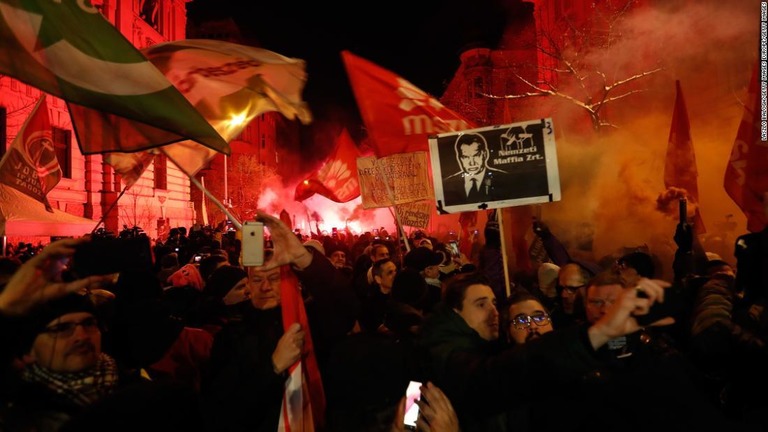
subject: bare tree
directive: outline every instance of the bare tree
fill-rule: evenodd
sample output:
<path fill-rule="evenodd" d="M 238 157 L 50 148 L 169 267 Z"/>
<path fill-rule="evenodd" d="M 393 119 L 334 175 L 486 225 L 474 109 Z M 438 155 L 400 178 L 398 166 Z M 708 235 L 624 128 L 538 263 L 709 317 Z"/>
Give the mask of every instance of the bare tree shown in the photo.
<path fill-rule="evenodd" d="M 258 207 L 258 202 L 266 186 L 278 182 L 280 178 L 275 169 L 261 164 L 256 155 L 245 154 L 237 157 L 233 168 L 228 172 L 232 191 L 231 195 L 233 206 L 241 220 L 251 219 Z"/>
<path fill-rule="evenodd" d="M 122 215 L 120 219 L 120 223 L 128 228 L 139 227 L 146 231 L 152 228 L 155 216 L 154 209 L 150 203 L 151 193 L 148 196 L 147 192 L 149 189 L 137 183 L 127 191 L 125 199 L 128 199 L 128 205 L 121 207 Z"/>
<path fill-rule="evenodd" d="M 537 38 L 536 50 L 550 60 L 547 64 L 509 64 L 513 76 L 522 83 L 523 91 L 512 94 L 498 95 L 483 93 L 488 97 L 498 99 L 519 99 L 544 96 L 553 96 L 571 103 L 584 110 L 590 118 L 594 130 L 599 132 L 606 127 L 617 127 L 606 118 L 605 110 L 608 105 L 643 91 L 639 84 L 643 79 L 663 70 L 663 67 L 653 67 L 646 70 L 637 70 L 639 62 L 612 62 L 610 57 L 621 41 L 622 34 L 621 27 L 636 1 L 624 0 L 617 6 L 610 1 L 599 4 L 595 1 L 588 19 L 577 22 L 573 16 L 565 15 L 558 21 L 548 24 L 544 21 Z"/>

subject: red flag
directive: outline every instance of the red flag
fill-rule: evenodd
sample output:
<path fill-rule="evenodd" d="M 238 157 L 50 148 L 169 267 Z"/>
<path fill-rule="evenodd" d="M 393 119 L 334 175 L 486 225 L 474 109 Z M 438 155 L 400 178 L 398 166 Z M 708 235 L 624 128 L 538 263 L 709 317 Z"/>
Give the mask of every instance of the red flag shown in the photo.
<path fill-rule="evenodd" d="M 689 200 L 696 204 L 696 208 L 693 222 L 696 233 L 702 234 L 706 232 L 698 207 L 699 199 L 697 180 L 698 175 L 695 155 L 690 132 L 690 125 L 686 106 L 679 79 L 676 83 L 676 97 L 668 143 L 664 174 L 664 183 L 666 188 L 674 187 L 685 189 Z"/>
<path fill-rule="evenodd" d="M 0 181 L 28 195 L 44 204 L 48 212 L 54 212 L 47 198 L 47 194 L 58 184 L 62 176 L 62 172 L 55 151 L 45 95 L 45 93 L 38 101 L 5 155 L 0 163 Z"/>
<path fill-rule="evenodd" d="M 459 217 L 459 221 L 461 229 L 461 234 L 459 238 L 459 251 L 467 257 L 471 257 L 472 249 L 472 237 L 469 232 L 469 228 L 477 225 L 477 211 L 471 211 L 469 212 L 462 212 Z"/>
<path fill-rule="evenodd" d="M 343 51 L 342 56 L 361 115 L 372 141 L 372 146 L 377 157 L 382 157 L 394 154 L 418 151 L 428 151 L 428 135 L 468 129 L 472 127 L 469 121 L 442 105 L 439 101 L 399 76 L 371 62 L 356 56 L 347 51 Z"/>
<path fill-rule="evenodd" d="M 515 254 L 516 264 L 516 268 L 520 270 L 532 270 L 532 265 L 529 252 L 529 245 L 526 239 L 526 234 L 530 228 L 533 217 L 532 205 L 518 206 L 509 208 L 512 221 L 509 222 L 511 234 L 512 246 Z"/>
<path fill-rule="evenodd" d="M 278 430 L 289 432 L 314 431 L 316 425 L 319 430 L 323 429 L 325 418 L 325 397 L 321 378 L 313 345 L 309 324 L 301 295 L 299 291 L 298 279 L 289 266 L 281 266 L 281 293 L 282 317 L 284 329 L 296 322 L 300 323 L 305 334 L 304 350 L 306 354 L 296 363 L 289 368 L 289 377 L 286 382 L 281 414 Z"/>
<path fill-rule="evenodd" d="M 743 115 L 730 156 L 730 160 L 726 168 L 724 179 L 724 187 L 726 192 L 740 208 L 747 218 L 747 230 L 751 232 L 760 232 L 767 226 L 768 221 L 765 210 L 768 190 L 768 144 L 765 137 L 761 136 L 761 121 L 768 120 L 760 117 L 760 106 L 758 78 L 758 63 L 756 63 L 751 80 Z"/>
<path fill-rule="evenodd" d="M 360 196 L 360 186 L 356 169 L 356 160 L 361 155 L 347 130 L 345 128 L 337 139 L 334 151 L 319 170 L 314 174 L 297 185 L 295 191 L 295 201 L 303 201 L 316 193 L 322 195 L 335 202 L 344 203 Z"/>

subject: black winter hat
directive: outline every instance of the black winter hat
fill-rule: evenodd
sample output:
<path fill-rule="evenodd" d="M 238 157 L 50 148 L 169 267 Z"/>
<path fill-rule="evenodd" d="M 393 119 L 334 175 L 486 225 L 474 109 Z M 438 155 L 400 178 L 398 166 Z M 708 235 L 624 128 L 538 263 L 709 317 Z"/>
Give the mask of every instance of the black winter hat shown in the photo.
<path fill-rule="evenodd" d="M 18 343 L 17 347 L 20 353 L 28 351 L 37 335 L 45 329 L 48 324 L 60 317 L 69 313 L 82 312 L 90 313 L 98 318 L 97 310 L 95 305 L 88 295 L 84 295 L 73 293 L 41 305 L 24 318 L 20 327 L 21 331 L 16 335 Z"/>
<path fill-rule="evenodd" d="M 444 259 L 443 255 L 433 251 L 426 247 L 421 246 L 413 249 L 406 254 L 404 258 L 404 263 L 406 268 L 411 268 L 418 271 L 422 271 L 430 266 L 440 265 Z"/>
<path fill-rule="evenodd" d="M 203 296 L 212 297 L 219 299 L 223 299 L 230 290 L 241 280 L 247 277 L 247 272 L 239 267 L 229 265 L 225 265 L 217 269 L 211 274 L 206 283 L 203 292 Z"/>

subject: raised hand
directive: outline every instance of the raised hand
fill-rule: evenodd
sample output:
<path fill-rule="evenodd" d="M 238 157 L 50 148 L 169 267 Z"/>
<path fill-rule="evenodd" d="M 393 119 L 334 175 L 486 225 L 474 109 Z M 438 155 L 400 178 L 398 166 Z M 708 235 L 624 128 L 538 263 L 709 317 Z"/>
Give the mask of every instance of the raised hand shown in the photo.
<path fill-rule="evenodd" d="M 36 306 L 75 292 L 85 293 L 111 285 L 114 277 L 110 275 L 92 276 L 70 282 L 63 282 L 60 277 L 65 261 L 73 256 L 78 245 L 89 240 L 88 236 L 79 238 L 63 239 L 51 243 L 41 250 L 41 252 L 24 263 L 11 278 L 5 288 L 0 294 L 0 314 L 8 316 L 21 316 L 25 315 Z"/>
<path fill-rule="evenodd" d="M 269 231 L 274 246 L 274 250 L 272 258 L 261 266 L 256 267 L 257 270 L 266 271 L 284 265 L 289 264 L 300 270 L 306 268 L 312 262 L 312 255 L 304 246 L 294 233 L 280 219 L 261 211 L 257 211 L 256 220 L 262 222 Z"/>

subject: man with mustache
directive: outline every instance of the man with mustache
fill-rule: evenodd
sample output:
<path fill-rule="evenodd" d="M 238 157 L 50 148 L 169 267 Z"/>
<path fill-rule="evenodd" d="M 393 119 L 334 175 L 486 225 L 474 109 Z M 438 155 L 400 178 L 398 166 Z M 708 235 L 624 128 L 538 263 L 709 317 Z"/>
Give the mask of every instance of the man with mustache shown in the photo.
<path fill-rule="evenodd" d="M 0 429 L 11 431 L 33 431 L 42 432 L 100 430 L 122 431 L 145 430 L 150 425 L 160 430 L 201 430 L 196 395 L 193 390 L 146 380 L 135 370 L 122 368 L 116 359 L 102 351 L 102 326 L 100 320 L 101 306 L 116 297 L 102 288 L 111 285 L 112 276 L 92 276 L 68 282 L 61 279 L 62 262 L 73 255 L 77 246 L 90 240 L 83 237 L 53 242 L 19 268 L 0 294 L 0 341 L 4 349 L 0 357 L 3 369 L 0 379 Z"/>
<path fill-rule="evenodd" d="M 507 328 L 509 341 L 515 344 L 523 344 L 531 340 L 539 338 L 544 334 L 554 330 L 550 316 L 546 309 L 538 298 L 531 294 L 525 291 L 518 291 L 509 298 L 507 311 L 508 313 L 508 324 Z"/>

